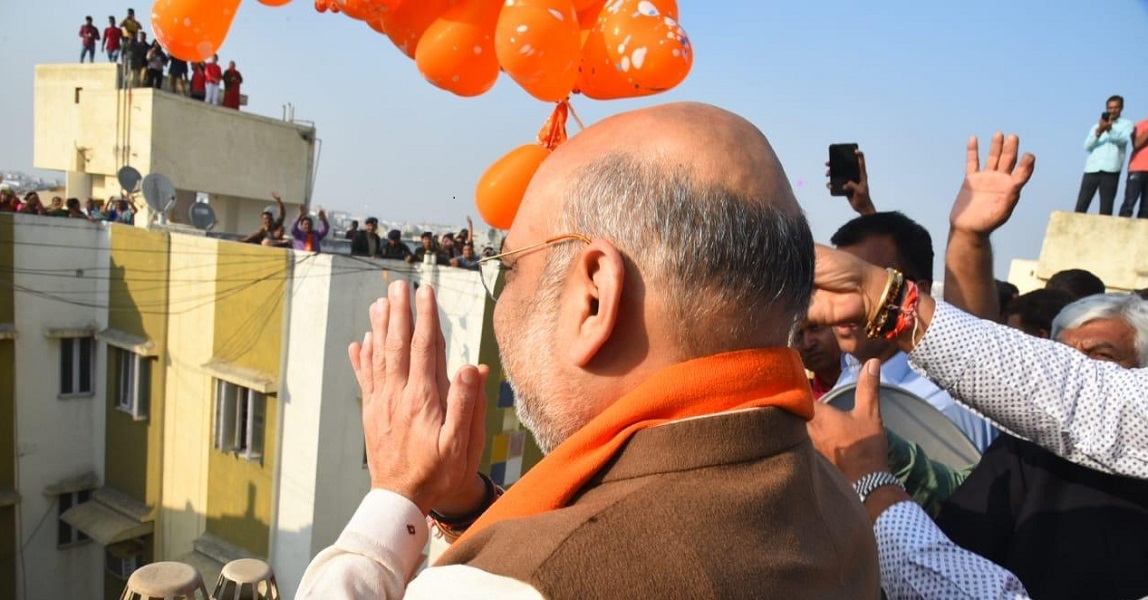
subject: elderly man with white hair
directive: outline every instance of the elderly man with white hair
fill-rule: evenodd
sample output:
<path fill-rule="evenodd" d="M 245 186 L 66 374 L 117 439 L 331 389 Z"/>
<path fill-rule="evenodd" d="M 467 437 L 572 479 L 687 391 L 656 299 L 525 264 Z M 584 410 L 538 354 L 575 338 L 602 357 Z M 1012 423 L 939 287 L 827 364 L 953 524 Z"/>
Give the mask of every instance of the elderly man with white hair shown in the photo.
<path fill-rule="evenodd" d="M 1126 368 L 1148 367 L 1148 302 L 1133 294 L 1099 294 L 1080 299 L 1064 308 L 1054 320 L 1051 334 L 1052 338 L 1075 348 L 1093 359 L 1114 362 Z"/>

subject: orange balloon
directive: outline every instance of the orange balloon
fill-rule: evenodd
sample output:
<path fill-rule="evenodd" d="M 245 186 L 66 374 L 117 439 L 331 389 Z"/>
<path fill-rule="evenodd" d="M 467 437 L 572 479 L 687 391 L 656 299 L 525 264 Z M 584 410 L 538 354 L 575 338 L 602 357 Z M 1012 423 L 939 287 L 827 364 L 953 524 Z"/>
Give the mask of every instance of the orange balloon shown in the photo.
<path fill-rule="evenodd" d="M 600 14 L 605 6 L 606 0 L 575 0 L 575 3 L 580 26 L 583 30 L 589 29 L 596 25 Z"/>
<path fill-rule="evenodd" d="M 458 4 L 449 9 L 426 30 L 418 44 L 415 55 L 416 65 L 425 78 L 436 86 L 464 97 L 477 96 L 487 91 L 494 85 L 499 73 L 499 65 L 494 47 L 493 34 L 503 0 L 463 0 Z"/>
<path fill-rule="evenodd" d="M 664 13 L 655 0 L 621 0 L 607 6 L 600 18 L 599 26 L 603 32 L 605 45 L 610 60 L 635 88 L 651 93 L 666 91 L 678 85 L 688 74 L 692 66 L 693 50 L 687 35 L 676 19 Z M 676 4 L 666 4 L 670 8 L 676 9 Z"/>
<path fill-rule="evenodd" d="M 612 60 L 607 50 L 602 25 L 597 25 L 587 33 L 583 48 L 576 90 L 589 98 L 604 100 L 638 97 L 653 93 L 636 87 Z"/>
<path fill-rule="evenodd" d="M 428 27 L 437 19 L 444 14 L 446 10 L 455 4 L 456 0 L 413 0 L 391 8 L 384 6 L 379 15 L 383 26 L 392 42 L 410 58 L 414 58 L 418 44 Z"/>
<path fill-rule="evenodd" d="M 495 33 L 495 50 L 501 68 L 534 97 L 547 102 L 556 102 L 567 97 L 577 81 L 579 59 L 581 53 L 580 32 L 571 0 L 507 0 L 498 17 Z"/>
<path fill-rule="evenodd" d="M 488 168 L 481 177 L 476 189 L 476 200 L 477 210 L 486 223 L 497 229 L 509 229 L 518 211 L 528 184 L 543 161 L 549 156 L 550 150 L 538 144 L 528 144 L 519 147 L 506 154 Z"/>
<path fill-rule="evenodd" d="M 379 12 L 383 10 L 393 10 L 398 8 L 403 2 L 403 0 L 364 0 L 365 2 L 373 7 L 373 12 Z"/>
<path fill-rule="evenodd" d="M 334 0 L 335 6 L 343 13 L 347 16 L 357 20 L 367 20 L 371 14 L 373 8 L 369 3 L 364 0 Z"/>
<path fill-rule="evenodd" d="M 372 29 L 381 34 L 387 34 L 381 18 L 376 17 L 367 20 L 366 22 Z"/>
<path fill-rule="evenodd" d="M 189 62 L 203 62 L 217 52 L 224 42 L 241 0 L 156 0 L 152 14 L 152 26 L 154 36 L 171 55 Z"/>
<path fill-rule="evenodd" d="M 325 13 L 329 8 L 329 0 L 315 0 L 314 6 L 316 11 L 320 13 Z"/>
<path fill-rule="evenodd" d="M 281 6 L 288 4 L 291 0 L 259 0 L 259 2 L 265 5 L 270 6 L 276 7 Z"/>

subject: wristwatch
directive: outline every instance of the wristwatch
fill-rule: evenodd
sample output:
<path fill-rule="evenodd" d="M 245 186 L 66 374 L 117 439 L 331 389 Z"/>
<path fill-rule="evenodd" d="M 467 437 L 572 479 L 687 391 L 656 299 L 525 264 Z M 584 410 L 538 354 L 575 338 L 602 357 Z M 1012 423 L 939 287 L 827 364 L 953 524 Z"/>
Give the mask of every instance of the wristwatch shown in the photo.
<path fill-rule="evenodd" d="M 879 471 L 865 475 L 853 484 L 853 489 L 857 493 L 862 504 L 864 504 L 869 494 L 878 488 L 890 485 L 896 486 L 905 491 L 904 485 L 891 473 L 887 471 Z"/>

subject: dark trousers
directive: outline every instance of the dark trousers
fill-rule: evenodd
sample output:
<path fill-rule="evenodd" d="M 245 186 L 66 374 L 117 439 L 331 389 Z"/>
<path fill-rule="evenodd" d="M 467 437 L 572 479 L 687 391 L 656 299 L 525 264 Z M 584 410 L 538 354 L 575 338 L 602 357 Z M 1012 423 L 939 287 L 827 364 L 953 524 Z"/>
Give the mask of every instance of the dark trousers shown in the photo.
<path fill-rule="evenodd" d="M 146 79 L 145 86 L 154 88 L 155 89 L 160 89 L 162 85 L 163 75 L 162 70 L 152 69 L 146 69 Z"/>
<path fill-rule="evenodd" d="M 1122 205 L 1119 212 L 1119 216 L 1126 217 L 1131 217 L 1133 209 L 1139 199 L 1139 208 L 1137 216 L 1140 218 L 1148 218 L 1148 171 L 1130 171 L 1126 180 L 1125 195 Z"/>
<path fill-rule="evenodd" d="M 1075 209 L 1079 213 L 1086 213 L 1098 188 L 1099 188 L 1100 200 L 1099 214 L 1111 216 L 1113 214 L 1114 202 L 1118 185 L 1119 173 L 1100 172 L 1084 173 Z"/>
<path fill-rule="evenodd" d="M 1148 510 L 1148 480 L 1112 475 L 1071 463 L 1032 443 L 1002 434 L 985 452 L 979 464 L 943 507 L 935 523 L 954 543 L 1011 571 L 1019 578 L 1033 598 L 1041 600 L 1121 600 L 1145 597 L 1148 591 Z"/>

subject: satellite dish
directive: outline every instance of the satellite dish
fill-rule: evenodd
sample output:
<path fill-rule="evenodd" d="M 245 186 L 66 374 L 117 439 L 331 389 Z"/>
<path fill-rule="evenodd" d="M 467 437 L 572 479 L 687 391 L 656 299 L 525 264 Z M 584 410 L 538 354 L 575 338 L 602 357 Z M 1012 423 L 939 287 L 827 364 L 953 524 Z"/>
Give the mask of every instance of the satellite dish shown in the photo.
<path fill-rule="evenodd" d="M 117 178 L 121 187 L 125 192 L 130 194 L 138 191 L 138 187 L 143 177 L 138 170 L 130 166 L 123 166 L 117 173 Z"/>
<path fill-rule="evenodd" d="M 162 175 L 153 173 L 144 178 L 142 184 L 142 191 L 149 207 L 158 215 L 164 215 L 176 202 L 176 188 L 169 179 Z"/>
<path fill-rule="evenodd" d="M 981 454 L 966 436 L 941 412 L 919 397 L 901 388 L 883 383 L 879 387 L 880 410 L 885 427 L 904 439 L 918 444 L 931 459 L 957 469 L 979 462 Z M 821 398 L 822 402 L 843 410 L 852 410 L 855 401 L 856 383 L 832 391 Z"/>
<path fill-rule="evenodd" d="M 201 230 L 210 231 L 217 222 L 214 211 L 208 203 L 198 202 L 191 205 L 188 216 L 190 221 L 196 228 Z"/>

